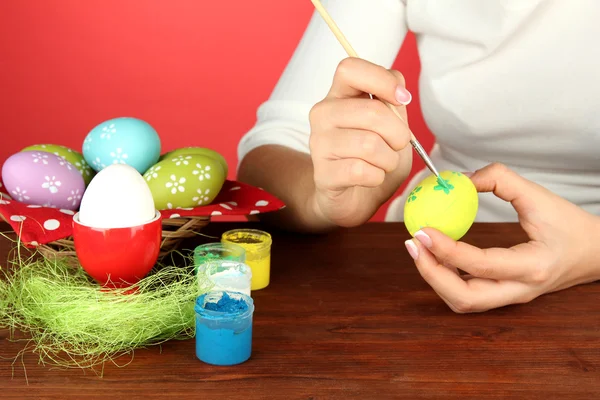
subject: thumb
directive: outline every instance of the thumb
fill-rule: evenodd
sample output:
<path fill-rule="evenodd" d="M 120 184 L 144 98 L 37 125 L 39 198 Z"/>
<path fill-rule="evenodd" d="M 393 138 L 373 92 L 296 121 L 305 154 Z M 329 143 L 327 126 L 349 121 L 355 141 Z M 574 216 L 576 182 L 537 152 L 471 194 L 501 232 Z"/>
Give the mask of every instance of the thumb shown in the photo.
<path fill-rule="evenodd" d="M 401 105 L 397 107 L 401 112 L 406 117 L 406 107 L 411 103 L 412 99 L 412 94 L 407 90 L 406 86 L 406 82 L 405 78 L 403 74 L 397 70 L 390 69 L 389 72 L 395 77 L 397 82 L 399 86 L 396 91 L 395 96 L 395 100 Z"/>
<path fill-rule="evenodd" d="M 406 88 L 406 83 L 403 74 L 396 70 L 390 70 L 389 71 L 393 77 L 397 80 L 398 84 L 398 88 L 395 94 L 396 100 L 400 105 L 394 105 L 393 103 L 389 103 L 393 106 L 392 110 L 396 116 L 400 118 L 404 122 L 408 124 L 408 115 L 406 106 L 412 101 L 412 95 Z M 375 95 L 371 95 L 372 98 L 378 100 L 386 102 L 386 100 Z"/>

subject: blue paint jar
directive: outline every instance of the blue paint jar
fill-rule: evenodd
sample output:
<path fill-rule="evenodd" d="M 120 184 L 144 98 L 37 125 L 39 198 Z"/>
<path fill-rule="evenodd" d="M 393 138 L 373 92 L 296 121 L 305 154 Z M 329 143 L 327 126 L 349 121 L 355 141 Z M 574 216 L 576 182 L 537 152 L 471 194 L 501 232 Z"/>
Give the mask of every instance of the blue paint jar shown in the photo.
<path fill-rule="evenodd" d="M 252 347 L 252 330 L 254 306 L 252 297 L 238 292 L 217 291 L 198 296 L 195 306 L 196 322 L 196 355 L 198 359 L 208 364 L 225 366 L 243 363 L 250 358 Z"/>

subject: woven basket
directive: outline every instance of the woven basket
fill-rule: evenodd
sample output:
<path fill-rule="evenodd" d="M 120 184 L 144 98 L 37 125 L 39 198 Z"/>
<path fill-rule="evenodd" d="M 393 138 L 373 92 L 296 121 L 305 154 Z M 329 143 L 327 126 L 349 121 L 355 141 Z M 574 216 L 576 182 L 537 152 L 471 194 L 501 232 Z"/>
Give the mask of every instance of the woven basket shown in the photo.
<path fill-rule="evenodd" d="M 201 229 L 208 225 L 210 221 L 210 217 L 206 216 L 195 216 L 191 217 L 165 218 L 162 222 L 162 234 L 163 240 L 161 244 L 161 251 L 158 256 L 162 258 L 178 248 L 180 244 L 184 239 L 196 237 Z"/>
<path fill-rule="evenodd" d="M 184 240 L 200 236 L 208 237 L 200 231 L 210 223 L 212 215 L 244 216 L 246 218 L 256 218 L 255 214 L 260 213 L 274 212 L 283 209 L 285 205 L 280 199 L 261 189 L 236 181 L 226 180 L 218 196 L 212 203 L 196 208 L 161 210 L 162 218 L 162 241 L 159 254 L 161 260 L 179 248 Z M 78 261 L 72 236 L 64 237 L 53 236 L 50 243 L 41 244 L 35 248 L 46 258 L 61 257 L 67 262 L 72 259 Z M 27 216 L 30 221 L 37 221 L 36 218 L 42 218 L 40 214 L 30 217 L 28 213 L 35 209 L 11 199 L 7 194 L 0 192 L 0 200 L 10 200 L 10 204 L 0 202 L 0 219 L 11 219 L 9 223 L 17 231 L 20 225 L 12 219 L 12 215 L 20 215 Z M 38 223 L 36 230 L 30 227 L 27 241 L 41 243 L 45 242 L 43 229 L 38 229 Z M 60 219 L 62 224 L 68 223 L 68 213 L 51 211 L 57 213 L 47 217 Z"/>
<path fill-rule="evenodd" d="M 210 221 L 210 217 L 206 216 L 190 217 L 168 218 L 162 220 L 162 240 L 159 258 L 162 258 L 178 248 L 181 242 L 185 239 L 195 237 L 201 229 L 208 225 Z M 75 246 L 72 237 L 62 239 L 49 243 L 38 246 L 37 249 L 45 258 L 76 258 Z"/>

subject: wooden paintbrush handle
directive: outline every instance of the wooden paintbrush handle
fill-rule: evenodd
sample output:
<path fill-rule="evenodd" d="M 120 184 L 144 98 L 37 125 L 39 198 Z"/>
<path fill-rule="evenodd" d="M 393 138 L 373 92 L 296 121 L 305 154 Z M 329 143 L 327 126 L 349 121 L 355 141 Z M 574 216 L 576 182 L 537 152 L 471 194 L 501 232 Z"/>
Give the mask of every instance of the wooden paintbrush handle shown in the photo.
<path fill-rule="evenodd" d="M 345 50 L 349 57 L 360 58 L 348 41 L 337 25 L 323 6 L 320 0 L 311 0 L 315 8 L 319 13 L 327 24 L 334 35 Z M 402 117 L 394 105 L 385 101 L 381 100 L 393 111 L 396 116 L 406 123 L 405 119 Z M 416 142 L 416 139 L 411 131 L 411 140 Z"/>

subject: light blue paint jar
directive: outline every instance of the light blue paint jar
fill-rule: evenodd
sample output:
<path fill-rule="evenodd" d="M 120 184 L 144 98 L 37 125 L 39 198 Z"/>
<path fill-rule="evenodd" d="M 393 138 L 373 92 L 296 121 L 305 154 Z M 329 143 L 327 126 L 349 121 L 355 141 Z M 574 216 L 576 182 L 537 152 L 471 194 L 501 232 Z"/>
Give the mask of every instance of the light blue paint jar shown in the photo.
<path fill-rule="evenodd" d="M 203 264 L 206 279 L 198 279 L 199 283 L 200 293 L 204 293 L 208 291 L 215 291 L 238 292 L 251 296 L 251 289 L 252 271 L 250 267 L 242 262 L 223 260 L 216 261 L 210 261 Z"/>
<path fill-rule="evenodd" d="M 199 296 L 195 304 L 196 324 L 196 355 L 198 359 L 208 364 L 225 366 L 243 363 L 250 358 L 252 347 L 252 332 L 254 305 L 251 297 L 240 292 L 215 291 Z"/>
<path fill-rule="evenodd" d="M 220 260 L 236 261 L 244 263 L 246 260 L 246 251 L 242 246 L 232 243 L 212 242 L 214 243 L 208 243 L 197 246 L 194 250 L 194 273 L 196 274 L 204 272 L 204 264 L 211 261 Z"/>

